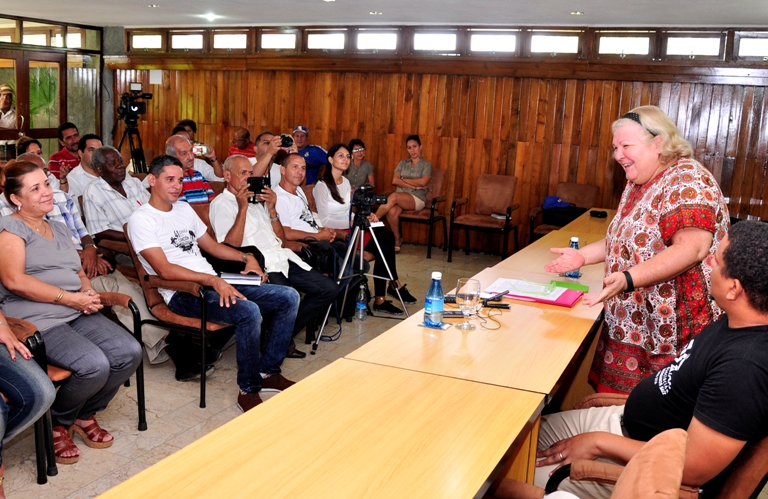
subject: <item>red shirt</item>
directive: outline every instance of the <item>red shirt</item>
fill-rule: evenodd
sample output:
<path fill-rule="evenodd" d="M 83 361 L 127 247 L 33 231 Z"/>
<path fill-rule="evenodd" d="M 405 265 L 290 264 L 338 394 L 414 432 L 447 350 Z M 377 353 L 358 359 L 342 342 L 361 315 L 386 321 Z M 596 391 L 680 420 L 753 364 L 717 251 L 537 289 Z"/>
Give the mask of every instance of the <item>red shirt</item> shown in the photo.
<path fill-rule="evenodd" d="M 240 149 L 234 144 L 231 145 L 228 153 L 228 157 L 234 155 L 240 155 L 244 156 L 248 158 L 252 158 L 256 157 L 255 142 L 250 142 L 248 146 L 244 149 Z"/>
<path fill-rule="evenodd" d="M 62 149 L 50 156 L 48 169 L 56 178 L 60 178 L 60 166 L 64 165 L 69 167 L 70 171 L 81 163 L 79 157 L 75 157 L 66 149 Z"/>

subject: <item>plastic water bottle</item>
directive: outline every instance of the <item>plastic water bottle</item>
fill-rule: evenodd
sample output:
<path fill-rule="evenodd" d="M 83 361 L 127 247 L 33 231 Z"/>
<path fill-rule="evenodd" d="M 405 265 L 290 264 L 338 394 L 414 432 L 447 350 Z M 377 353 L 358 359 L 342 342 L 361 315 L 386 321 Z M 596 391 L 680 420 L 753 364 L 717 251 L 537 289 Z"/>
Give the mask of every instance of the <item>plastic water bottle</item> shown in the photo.
<path fill-rule="evenodd" d="M 425 301 L 424 324 L 431 327 L 440 327 L 442 323 L 444 307 L 444 295 L 441 282 L 442 275 L 441 272 L 432 272 L 432 282 L 427 293 Z"/>
<path fill-rule="evenodd" d="M 357 296 L 355 310 L 355 316 L 356 320 L 361 321 L 365 321 L 368 315 L 367 312 L 367 302 L 366 297 L 365 288 L 364 284 L 360 284 L 360 289 Z"/>
<path fill-rule="evenodd" d="M 574 278 L 580 278 L 580 272 L 578 268 L 574 270 L 570 271 L 564 273 L 565 277 Z M 573 236 L 570 240 L 570 248 L 578 250 L 579 248 L 579 237 Z"/>

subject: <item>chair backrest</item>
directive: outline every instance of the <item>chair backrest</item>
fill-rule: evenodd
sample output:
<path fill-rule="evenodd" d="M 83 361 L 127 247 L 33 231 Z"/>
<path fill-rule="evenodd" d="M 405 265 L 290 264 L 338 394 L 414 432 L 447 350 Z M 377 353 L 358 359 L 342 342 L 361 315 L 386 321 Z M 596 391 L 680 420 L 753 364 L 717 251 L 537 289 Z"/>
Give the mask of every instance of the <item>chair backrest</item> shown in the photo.
<path fill-rule="evenodd" d="M 211 187 L 211 188 L 216 195 L 220 195 L 226 187 L 227 186 L 226 182 L 218 181 L 210 181 L 209 183 Z"/>
<path fill-rule="evenodd" d="M 206 232 L 212 237 L 216 240 L 216 236 L 210 220 L 210 203 L 198 203 L 190 205 L 196 213 L 205 224 L 207 228 Z"/>
<path fill-rule="evenodd" d="M 557 184 L 556 195 L 563 200 L 574 204 L 578 207 L 585 208 L 594 208 L 596 203 L 599 189 L 597 186 L 570 182 L 562 182 Z"/>
<path fill-rule="evenodd" d="M 513 176 L 501 175 L 479 174 L 476 185 L 475 214 L 488 215 L 496 213 L 501 214 L 505 214 L 508 207 L 514 204 L 514 197 L 518 178 Z"/>
<path fill-rule="evenodd" d="M 153 307 L 165 302 L 157 289 L 149 286 L 146 277 L 148 274 L 144 268 L 138 257 L 130 240 L 127 228 L 128 224 L 127 223 L 123 225 L 123 229 L 125 236 L 136 271 L 138 278 L 138 280 L 144 294 L 148 308 L 151 311 Z"/>
<path fill-rule="evenodd" d="M 433 198 L 443 195 L 443 190 L 446 174 L 446 170 L 437 169 L 433 169 L 431 177 L 426 187 L 427 192 L 426 201 L 426 209 L 430 206 Z"/>
<path fill-rule="evenodd" d="M 721 490 L 716 499 L 742 499 L 751 497 L 754 492 L 763 487 L 768 471 L 768 436 L 756 442 L 747 444 L 738 455 L 729 469 L 727 477 Z"/>

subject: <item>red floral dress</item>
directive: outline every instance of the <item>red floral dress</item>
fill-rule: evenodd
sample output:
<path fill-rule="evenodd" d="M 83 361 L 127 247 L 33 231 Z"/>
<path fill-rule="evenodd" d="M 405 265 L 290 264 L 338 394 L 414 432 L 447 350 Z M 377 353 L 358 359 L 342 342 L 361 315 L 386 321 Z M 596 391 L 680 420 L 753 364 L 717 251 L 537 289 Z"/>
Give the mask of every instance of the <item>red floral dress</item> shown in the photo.
<path fill-rule="evenodd" d="M 685 345 L 707 325 L 720 315 L 720 311 L 709 297 L 710 269 L 705 260 L 669 281 L 623 293 L 605 302 L 605 324 L 598 343 L 589 379 L 599 392 L 627 393 L 643 379 L 672 361 Z M 720 189 L 709 171 L 694 159 L 681 159 L 644 185 L 626 184 L 618 210 L 607 231 L 606 244 L 605 275 L 623 271 L 652 258 L 670 245 L 674 234 L 682 228 L 697 227 L 713 233 L 712 255 L 730 227 L 728 209 Z"/>

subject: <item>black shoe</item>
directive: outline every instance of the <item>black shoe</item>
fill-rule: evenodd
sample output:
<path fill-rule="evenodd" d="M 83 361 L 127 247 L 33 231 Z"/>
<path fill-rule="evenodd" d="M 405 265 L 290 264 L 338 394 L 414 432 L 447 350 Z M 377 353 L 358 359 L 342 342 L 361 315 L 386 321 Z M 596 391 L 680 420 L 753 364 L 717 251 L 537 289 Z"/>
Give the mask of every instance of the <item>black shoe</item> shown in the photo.
<path fill-rule="evenodd" d="M 201 371 L 199 363 L 195 368 L 191 368 L 183 367 L 179 368 L 177 367 L 175 375 L 176 380 L 180 382 L 186 382 L 201 378 Z M 207 364 L 205 372 L 207 376 L 214 372 L 215 368 L 212 364 Z"/>
<path fill-rule="evenodd" d="M 403 311 L 392 304 L 392 300 L 385 300 L 381 303 L 377 305 L 374 301 L 373 308 L 373 312 L 381 312 L 386 313 L 397 316 L 403 315 Z"/>
<path fill-rule="evenodd" d="M 297 350 L 296 345 L 294 340 L 292 339 L 286 354 L 286 358 L 295 358 L 300 359 L 305 358 L 307 354 L 304 352 Z"/>
<path fill-rule="evenodd" d="M 388 287 L 388 295 L 398 300 L 402 297 L 402 301 L 406 304 L 417 304 L 417 299 L 410 294 L 406 288 L 407 285 L 403 285 L 398 289 L 396 290 L 391 284 Z M 400 293 L 400 297 L 398 297 L 397 291 Z"/>

